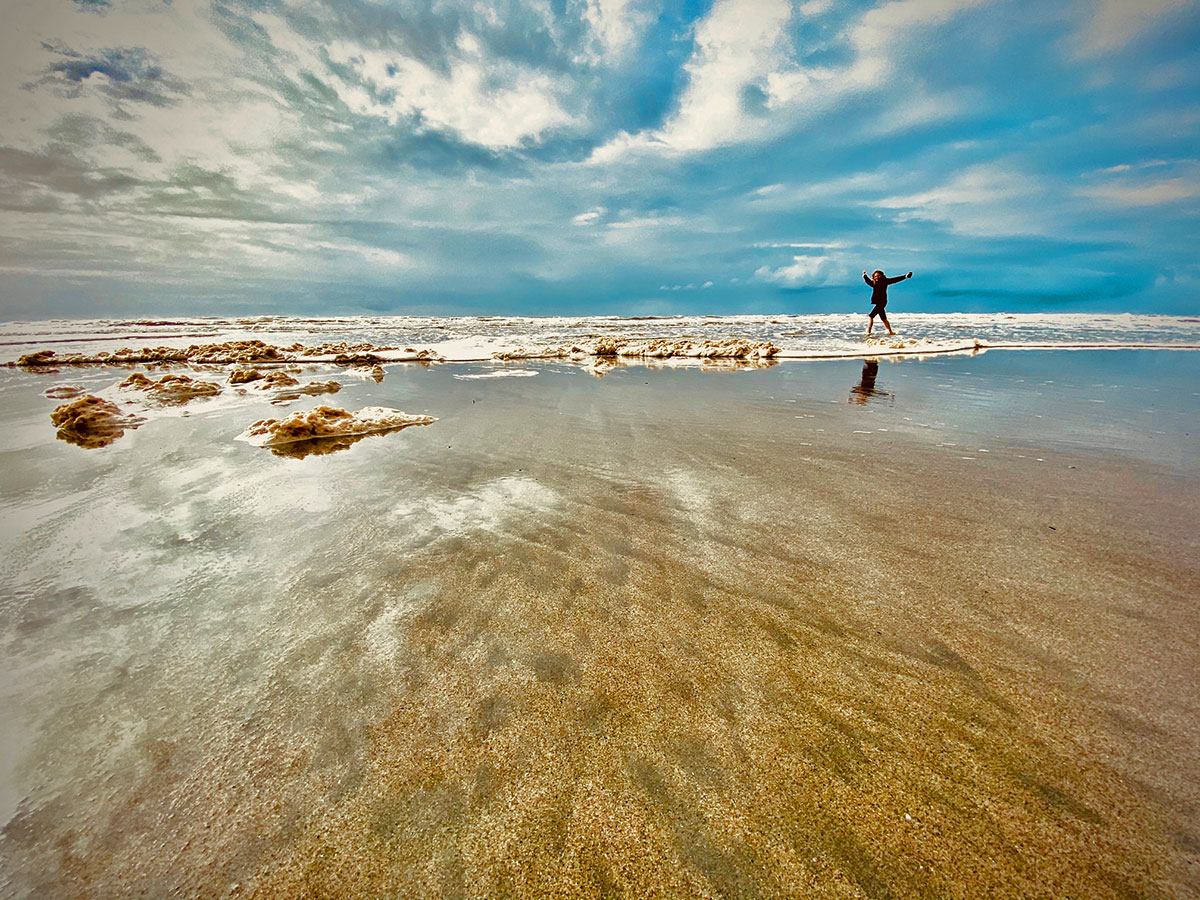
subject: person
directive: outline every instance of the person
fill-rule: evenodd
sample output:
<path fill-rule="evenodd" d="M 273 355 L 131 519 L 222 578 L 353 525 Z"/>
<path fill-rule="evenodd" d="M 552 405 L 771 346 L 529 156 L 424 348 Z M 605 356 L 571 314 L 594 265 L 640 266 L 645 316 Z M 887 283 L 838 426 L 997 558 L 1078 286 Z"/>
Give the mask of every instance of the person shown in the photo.
<path fill-rule="evenodd" d="M 887 286 L 913 277 L 913 273 L 909 271 L 906 275 L 888 279 L 882 270 L 875 270 L 871 276 L 867 276 L 867 272 L 864 268 L 863 273 L 864 280 L 872 289 L 872 300 L 873 306 L 869 314 L 867 335 L 871 334 L 876 314 L 887 329 L 889 335 L 895 335 L 886 316 L 885 308 L 887 303 Z"/>

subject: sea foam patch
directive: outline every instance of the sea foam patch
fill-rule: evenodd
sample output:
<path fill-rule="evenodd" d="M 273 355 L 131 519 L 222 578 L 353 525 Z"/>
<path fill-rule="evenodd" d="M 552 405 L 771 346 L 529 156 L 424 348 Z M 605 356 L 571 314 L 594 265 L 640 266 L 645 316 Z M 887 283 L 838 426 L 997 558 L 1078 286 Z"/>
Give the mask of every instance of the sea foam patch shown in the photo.
<path fill-rule="evenodd" d="M 527 369 L 500 369 L 494 371 L 478 373 L 456 374 L 452 377 L 462 380 L 489 379 L 507 377 L 532 377 L 538 374 L 536 371 Z"/>
<path fill-rule="evenodd" d="M 278 447 L 283 445 L 324 439 L 356 437 L 378 432 L 390 431 L 414 425 L 427 425 L 437 420 L 429 415 L 413 415 L 394 409 L 382 407 L 365 407 L 355 412 L 319 405 L 312 410 L 295 412 L 281 419 L 266 419 L 255 422 L 236 438 L 259 447 Z"/>

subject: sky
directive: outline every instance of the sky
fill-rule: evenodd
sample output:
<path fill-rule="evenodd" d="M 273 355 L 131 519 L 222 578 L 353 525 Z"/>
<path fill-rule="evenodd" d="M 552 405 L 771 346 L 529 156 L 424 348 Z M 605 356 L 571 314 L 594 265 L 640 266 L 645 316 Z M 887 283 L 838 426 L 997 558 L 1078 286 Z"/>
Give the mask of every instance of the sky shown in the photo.
<path fill-rule="evenodd" d="M 740 0 L 0 0 L 0 318 L 265 314 L 698 314 L 852 312 L 870 307 L 862 269 L 917 275 L 892 289 L 890 310 L 1196 313 L 1200 291 L 1200 5 L 1191 0 L 893 0 L 886 2 Z"/>

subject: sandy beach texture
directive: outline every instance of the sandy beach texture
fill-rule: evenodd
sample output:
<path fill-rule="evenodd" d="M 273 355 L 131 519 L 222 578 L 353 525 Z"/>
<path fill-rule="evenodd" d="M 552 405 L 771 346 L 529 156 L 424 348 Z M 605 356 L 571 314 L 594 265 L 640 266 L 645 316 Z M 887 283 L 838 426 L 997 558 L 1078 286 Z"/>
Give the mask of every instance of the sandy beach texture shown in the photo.
<path fill-rule="evenodd" d="M 1171 415 L 1196 401 L 1157 390 L 1190 380 L 1197 365 L 1174 353 L 1171 375 L 1137 376 L 1157 407 L 1123 417 L 1100 405 L 1117 396 L 1074 354 L 889 363 L 868 375 L 861 361 L 786 364 L 747 371 L 615 369 L 599 380 L 568 364 L 528 365 L 537 377 L 461 379 L 449 369 L 389 368 L 386 380 L 345 384 L 336 399 L 349 410 L 375 405 L 437 420 L 303 459 L 281 458 L 232 439 L 275 409 L 253 395 L 239 408 L 201 399 L 190 416 L 153 421 L 97 452 L 54 441 L 46 379 L 12 369 L 5 377 L 4 532 L 6 707 L 19 727 L 7 744 L 2 889 L 9 897 L 481 897 L 1188 898 L 1200 884 L 1200 484 L 1193 441 Z M 93 393 L 128 374 L 115 369 L 80 385 Z"/>

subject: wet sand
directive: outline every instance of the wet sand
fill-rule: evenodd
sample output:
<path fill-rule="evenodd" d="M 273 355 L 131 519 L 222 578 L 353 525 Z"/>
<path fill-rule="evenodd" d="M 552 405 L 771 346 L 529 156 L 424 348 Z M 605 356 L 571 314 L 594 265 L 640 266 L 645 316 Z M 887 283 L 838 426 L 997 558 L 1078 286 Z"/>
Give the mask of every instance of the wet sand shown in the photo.
<path fill-rule="evenodd" d="M 563 367 L 539 366 L 539 377 L 462 382 L 437 369 L 347 388 L 357 399 L 439 417 L 431 426 L 365 440 L 341 454 L 282 460 L 229 440 L 255 413 L 150 423 L 98 455 L 67 446 L 8 449 L 4 500 L 30 508 L 49 500 L 21 494 L 38 469 L 74 465 L 81 483 L 58 487 L 75 512 L 4 532 L 6 550 L 33 556 L 125 509 L 132 524 L 94 543 L 115 562 L 35 577 L 10 562 L 6 649 L 27 695 L 31 768 L 18 770 L 23 799 L 0 842 L 7 894 L 52 897 L 182 896 L 1188 897 L 1200 883 L 1200 652 L 1200 481 L 1188 450 L 1157 461 L 1108 446 L 1060 447 L 1061 421 L 1031 426 L 1019 435 L 977 424 L 1029 399 L 1011 377 L 970 410 L 946 410 L 880 370 L 864 405 L 859 363 L 806 380 L 801 369 L 730 373 L 617 371 L 600 380 Z M 915 372 L 964 382 L 966 362 Z"/>

